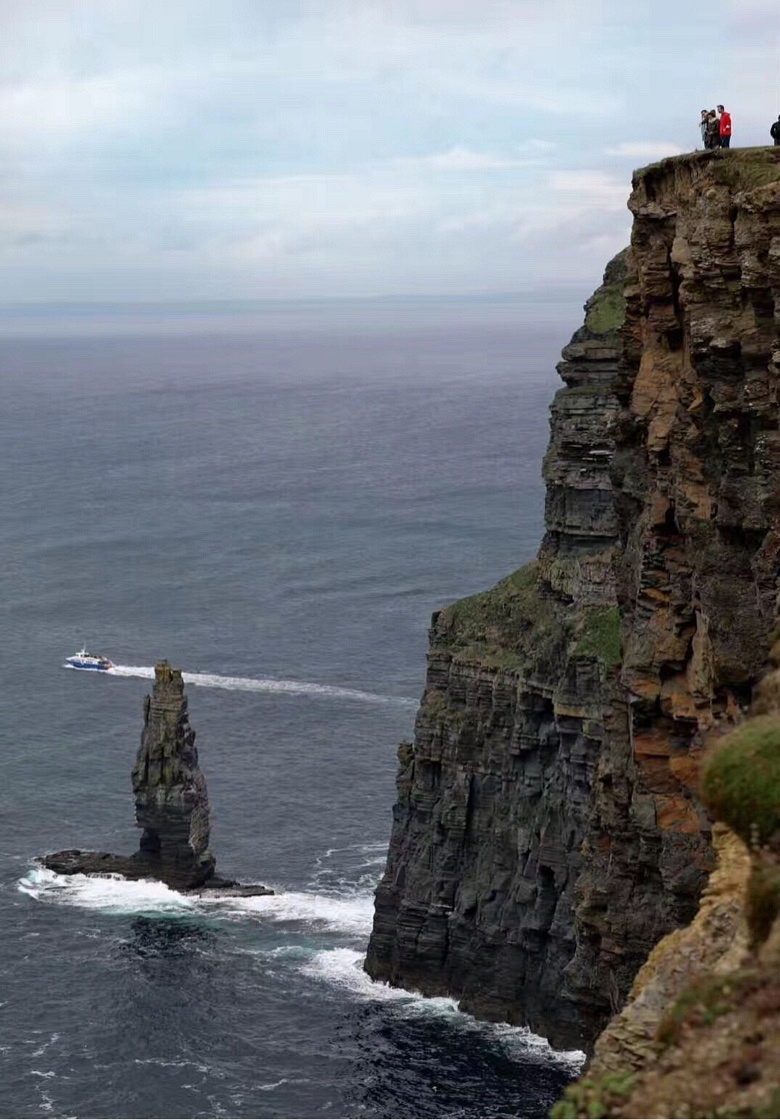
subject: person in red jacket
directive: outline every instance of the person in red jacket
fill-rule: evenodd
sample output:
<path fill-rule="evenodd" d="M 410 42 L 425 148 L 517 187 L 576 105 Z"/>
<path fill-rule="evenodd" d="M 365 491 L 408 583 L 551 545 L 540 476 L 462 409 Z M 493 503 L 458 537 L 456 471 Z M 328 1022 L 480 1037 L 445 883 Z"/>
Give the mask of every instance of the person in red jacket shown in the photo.
<path fill-rule="evenodd" d="M 717 108 L 719 116 L 719 126 L 720 148 L 729 148 L 732 131 L 731 115 L 725 110 L 723 105 L 718 105 Z"/>

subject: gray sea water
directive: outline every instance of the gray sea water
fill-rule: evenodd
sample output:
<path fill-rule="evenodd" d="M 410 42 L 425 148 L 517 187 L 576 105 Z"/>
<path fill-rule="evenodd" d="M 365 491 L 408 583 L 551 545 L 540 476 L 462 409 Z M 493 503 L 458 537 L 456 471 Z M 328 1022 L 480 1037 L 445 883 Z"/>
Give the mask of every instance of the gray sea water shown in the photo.
<path fill-rule="evenodd" d="M 475 1022 L 447 1001 L 373 984 L 360 969 L 390 828 L 397 742 L 410 734 L 423 683 L 427 625 L 433 608 L 493 583 L 534 555 L 541 534 L 542 490 L 539 476 L 561 332 L 503 321 L 391 326 L 357 318 L 348 330 L 284 321 L 216 331 L 79 331 L 2 342 L 0 429 L 2 564 L 0 568 L 0 728 L 3 743 L 0 794 L 0 1116 L 7 1117 L 543 1117 L 578 1063 L 523 1030 Z M 151 883 L 59 878 L 35 867 L 35 854 L 69 845 L 130 852 L 137 844 L 129 779 L 152 665 L 162 657 L 183 669 L 214 817 L 212 843 L 222 873 L 274 886 L 274 897 L 201 903 Z M 62 661 L 84 643 L 121 666 L 110 675 L 65 670 Z"/>

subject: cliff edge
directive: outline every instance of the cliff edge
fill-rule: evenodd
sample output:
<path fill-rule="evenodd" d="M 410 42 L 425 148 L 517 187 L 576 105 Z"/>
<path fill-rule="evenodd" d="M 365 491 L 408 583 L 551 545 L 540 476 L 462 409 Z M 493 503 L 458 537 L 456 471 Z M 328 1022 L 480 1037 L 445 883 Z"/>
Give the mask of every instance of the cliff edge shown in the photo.
<path fill-rule="evenodd" d="M 707 743 L 740 720 L 766 667 L 775 618 L 780 550 L 780 436 L 777 397 L 780 344 L 775 308 L 780 296 L 780 151 L 759 149 L 701 153 L 671 159 L 636 173 L 629 205 L 635 216 L 630 251 L 613 260 L 558 368 L 564 384 L 552 404 L 550 445 L 544 464 L 547 530 L 536 561 L 493 588 L 433 615 L 426 686 L 412 744 L 402 744 L 388 866 L 379 887 L 366 967 L 373 977 L 433 994 L 450 993 L 475 1014 L 526 1024 L 560 1046 L 591 1047 L 609 1018 L 623 1006 L 637 972 L 661 937 L 691 922 L 716 859 L 711 820 L 698 791 L 699 766 Z"/>

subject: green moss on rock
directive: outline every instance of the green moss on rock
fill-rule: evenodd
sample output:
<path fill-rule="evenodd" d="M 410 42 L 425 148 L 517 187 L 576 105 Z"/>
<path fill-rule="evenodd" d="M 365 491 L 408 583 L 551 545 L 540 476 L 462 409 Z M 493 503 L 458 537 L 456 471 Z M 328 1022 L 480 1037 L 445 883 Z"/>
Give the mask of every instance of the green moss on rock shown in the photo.
<path fill-rule="evenodd" d="M 659 1025 L 656 1038 L 662 1047 L 681 1045 L 684 1034 L 688 1031 L 696 1031 L 709 1027 L 719 1019 L 738 1010 L 765 986 L 765 978 L 759 970 L 746 969 L 726 974 L 702 976 L 693 981 L 676 1001 Z"/>
<path fill-rule="evenodd" d="M 615 608 L 598 608 L 588 611 L 582 619 L 575 640 L 572 652 L 575 657 L 596 657 L 608 667 L 618 666 L 621 661 L 621 627 L 619 610 Z"/>
<path fill-rule="evenodd" d="M 615 333 L 621 329 L 625 318 L 625 298 L 622 284 L 602 287 L 594 295 L 586 306 L 585 328 L 595 335 L 603 335 Z"/>
<path fill-rule="evenodd" d="M 780 834 L 780 719 L 774 716 L 765 716 L 750 720 L 731 733 L 709 758 L 704 770 L 701 785 L 702 798 L 713 815 L 727 824 L 747 843 L 765 844 Z"/>
<path fill-rule="evenodd" d="M 562 629 L 550 601 L 541 595 L 538 586 L 538 564 L 534 562 L 518 570 L 491 589 L 459 601 L 441 611 L 434 626 L 434 644 L 451 650 L 455 660 L 479 660 L 491 667 L 518 671 L 550 659 L 562 636 Z"/>

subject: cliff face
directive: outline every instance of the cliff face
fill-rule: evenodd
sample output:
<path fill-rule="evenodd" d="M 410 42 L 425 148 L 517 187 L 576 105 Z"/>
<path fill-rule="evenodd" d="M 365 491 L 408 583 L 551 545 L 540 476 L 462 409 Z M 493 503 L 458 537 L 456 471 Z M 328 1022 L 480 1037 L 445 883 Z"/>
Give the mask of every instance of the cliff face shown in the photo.
<path fill-rule="evenodd" d="M 552 405 L 550 446 L 545 462 L 547 532 L 536 561 L 491 590 L 438 612 L 432 620 L 427 680 L 413 744 L 403 744 L 388 867 L 377 893 L 375 922 L 366 963 L 370 975 L 433 993 L 450 992 L 475 1013 L 528 1024 L 558 1045 L 590 1046 L 597 1032 L 624 1000 L 639 966 L 661 936 L 691 920 L 714 859 L 709 820 L 695 792 L 699 758 L 707 735 L 737 718 L 764 666 L 774 619 L 779 554 L 780 444 L 775 361 L 780 360 L 774 309 L 780 283 L 780 166 L 775 151 L 700 153 L 667 161 L 636 175 L 630 205 L 635 217 L 630 253 L 613 260 L 558 368 L 565 384 Z"/>

